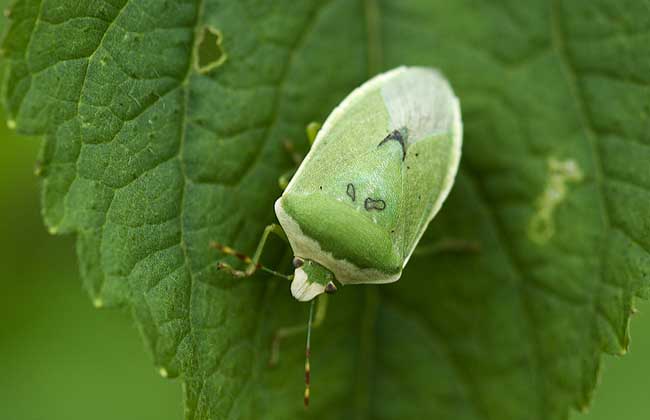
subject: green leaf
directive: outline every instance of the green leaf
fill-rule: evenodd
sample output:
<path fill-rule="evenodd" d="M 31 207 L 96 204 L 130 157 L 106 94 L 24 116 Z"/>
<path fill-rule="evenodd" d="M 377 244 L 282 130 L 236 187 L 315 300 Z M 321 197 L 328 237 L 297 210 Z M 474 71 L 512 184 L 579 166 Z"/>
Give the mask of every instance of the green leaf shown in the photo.
<path fill-rule="evenodd" d="M 46 136 L 41 161 L 44 219 L 52 232 L 77 234 L 81 273 L 96 306 L 129 305 L 162 374 L 184 377 L 187 419 L 296 418 L 304 415 L 301 398 L 304 336 L 283 341 L 280 366 L 267 367 L 271 338 L 276 328 L 306 321 L 306 307 L 292 300 L 286 284 L 262 278 L 236 282 L 214 269 L 218 257 L 207 245 L 215 239 L 250 253 L 265 224 L 274 220 L 272 202 L 280 194 L 276 178 L 292 166 L 282 142 L 291 138 L 305 151 L 304 125 L 320 120 L 349 92 L 376 71 L 404 64 L 440 67 L 451 80 L 462 101 L 465 136 L 463 167 L 451 198 L 424 237 L 420 254 L 412 259 L 401 281 L 390 286 L 346 286 L 330 303 L 329 319 L 314 334 L 311 418 L 566 419 L 569 407 L 586 408 L 596 383 L 601 352 L 622 354 L 629 346 L 628 324 L 635 296 L 647 294 L 650 265 L 650 173 L 648 25 L 648 1 L 478 1 L 372 0 L 359 1 L 125 0 L 77 2 L 61 0 L 19 0 L 10 13 L 12 22 L 3 45 L 8 64 L 4 92 L 11 121 L 21 132 Z M 464 238 L 479 241 L 481 253 L 426 255 L 426 247 L 441 238 Z"/>

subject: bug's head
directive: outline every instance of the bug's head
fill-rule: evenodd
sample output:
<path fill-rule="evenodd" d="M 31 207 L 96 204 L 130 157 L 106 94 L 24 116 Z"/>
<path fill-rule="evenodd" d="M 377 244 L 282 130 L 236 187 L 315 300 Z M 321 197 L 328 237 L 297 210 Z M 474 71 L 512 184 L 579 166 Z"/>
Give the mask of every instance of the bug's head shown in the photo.
<path fill-rule="evenodd" d="M 334 282 L 335 278 L 334 274 L 329 270 L 315 261 L 298 257 L 294 257 L 292 262 L 295 269 L 294 276 L 291 286 L 291 291 L 294 297 L 301 301 L 308 301 L 323 293 L 335 293 L 337 289 Z"/>

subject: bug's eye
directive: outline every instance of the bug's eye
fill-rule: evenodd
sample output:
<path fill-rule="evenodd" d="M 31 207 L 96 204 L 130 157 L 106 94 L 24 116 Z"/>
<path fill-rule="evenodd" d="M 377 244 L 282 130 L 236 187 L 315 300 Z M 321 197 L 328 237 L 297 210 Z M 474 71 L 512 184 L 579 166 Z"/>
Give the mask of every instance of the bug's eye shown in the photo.
<path fill-rule="evenodd" d="M 325 288 L 325 292 L 329 294 L 332 294 L 336 292 L 337 291 L 337 287 L 335 285 L 332 281 L 329 281 Z"/>
<path fill-rule="evenodd" d="M 294 268 L 298 268 L 304 265 L 304 260 L 298 257 L 294 257 L 292 261 L 292 264 Z"/>

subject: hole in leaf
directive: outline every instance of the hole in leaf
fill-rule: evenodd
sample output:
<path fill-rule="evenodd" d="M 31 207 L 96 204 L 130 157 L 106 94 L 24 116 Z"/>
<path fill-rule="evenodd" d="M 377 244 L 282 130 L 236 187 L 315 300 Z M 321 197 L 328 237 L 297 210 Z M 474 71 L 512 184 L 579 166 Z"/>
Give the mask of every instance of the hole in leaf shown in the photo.
<path fill-rule="evenodd" d="M 222 65 L 226 60 L 227 56 L 221 45 L 223 37 L 220 31 L 214 28 L 206 26 L 204 27 L 199 36 L 195 48 L 195 66 L 197 71 L 201 73 L 206 73 Z"/>

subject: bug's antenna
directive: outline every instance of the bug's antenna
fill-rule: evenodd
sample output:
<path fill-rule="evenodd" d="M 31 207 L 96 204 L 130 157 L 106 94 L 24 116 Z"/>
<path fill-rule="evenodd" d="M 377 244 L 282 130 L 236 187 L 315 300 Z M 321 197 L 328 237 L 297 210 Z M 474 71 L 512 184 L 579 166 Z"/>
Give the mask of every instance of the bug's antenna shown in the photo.
<path fill-rule="evenodd" d="M 306 357 L 305 366 L 305 382 L 304 403 L 305 407 L 309 407 L 310 395 L 310 342 L 312 326 L 313 313 L 315 301 L 317 299 L 312 299 L 309 312 L 309 316 L 307 332 L 306 351 L 305 353 Z"/>
<path fill-rule="evenodd" d="M 253 275 L 258 270 L 260 270 L 281 278 L 291 281 L 294 277 L 283 274 L 269 268 L 253 260 L 252 258 L 245 254 L 237 251 L 220 243 L 212 241 L 209 246 L 227 255 L 233 256 L 237 258 L 248 265 L 247 270 L 238 270 L 226 263 L 220 261 L 217 265 L 217 268 L 228 272 L 235 277 L 247 277 Z"/>

